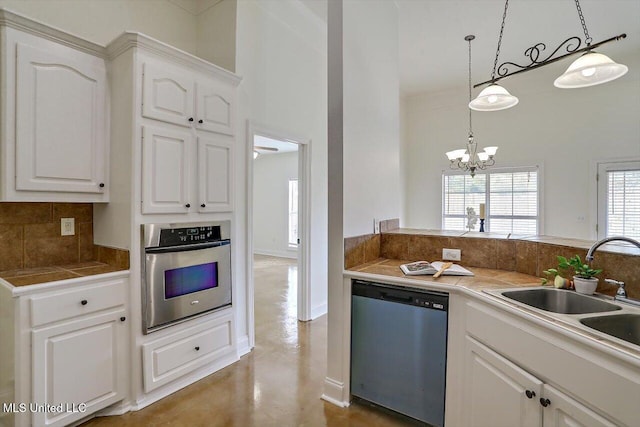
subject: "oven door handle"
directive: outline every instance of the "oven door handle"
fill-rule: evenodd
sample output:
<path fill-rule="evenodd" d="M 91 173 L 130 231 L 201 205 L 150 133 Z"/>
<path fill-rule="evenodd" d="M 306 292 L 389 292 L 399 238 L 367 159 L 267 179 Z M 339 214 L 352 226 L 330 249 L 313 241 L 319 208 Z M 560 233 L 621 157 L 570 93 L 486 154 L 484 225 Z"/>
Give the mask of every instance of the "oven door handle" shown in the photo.
<path fill-rule="evenodd" d="M 220 247 L 230 245 L 230 240 L 221 240 L 221 241 L 202 243 L 191 244 L 185 245 L 179 245 L 163 247 L 157 247 L 145 248 L 145 253 L 150 254 L 155 254 L 170 253 L 190 251 L 199 250 L 210 248 Z"/>

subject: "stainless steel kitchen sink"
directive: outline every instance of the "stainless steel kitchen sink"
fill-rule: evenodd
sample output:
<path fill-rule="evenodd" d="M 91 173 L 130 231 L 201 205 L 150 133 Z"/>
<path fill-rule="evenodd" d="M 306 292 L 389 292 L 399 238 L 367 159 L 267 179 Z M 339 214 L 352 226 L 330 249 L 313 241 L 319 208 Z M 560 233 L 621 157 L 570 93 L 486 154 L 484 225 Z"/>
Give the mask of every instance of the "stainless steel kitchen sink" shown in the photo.
<path fill-rule="evenodd" d="M 544 288 L 537 288 L 533 289 L 502 292 L 502 296 L 536 308 L 554 313 L 569 314 L 581 314 L 605 312 L 620 310 L 621 307 L 595 298 L 577 293 L 573 291 Z"/>
<path fill-rule="evenodd" d="M 640 314 L 621 314 L 619 315 L 610 315 L 593 317 L 581 319 L 579 322 L 588 327 L 637 345 L 640 345 Z"/>

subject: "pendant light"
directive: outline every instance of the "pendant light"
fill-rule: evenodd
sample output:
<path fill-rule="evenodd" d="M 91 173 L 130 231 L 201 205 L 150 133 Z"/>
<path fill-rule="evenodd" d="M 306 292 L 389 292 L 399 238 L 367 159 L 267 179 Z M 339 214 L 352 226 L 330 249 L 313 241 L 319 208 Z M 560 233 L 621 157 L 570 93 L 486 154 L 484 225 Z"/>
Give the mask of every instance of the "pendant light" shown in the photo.
<path fill-rule="evenodd" d="M 494 157 L 497 151 L 498 147 L 485 147 L 483 152 L 477 152 L 477 144 L 474 139 L 472 128 L 472 112 L 470 107 L 469 112 L 469 129 L 467 147 L 466 149 L 459 149 L 447 152 L 446 154 L 450 162 L 450 169 L 460 169 L 464 171 L 469 171 L 472 177 L 474 177 L 478 169 L 483 170 L 490 166 L 494 165 L 495 161 Z M 467 35 L 464 39 L 469 43 L 469 59 L 468 64 L 469 76 L 468 80 L 469 94 L 470 102 L 472 98 L 471 85 L 471 41 L 475 39 L 475 35 Z"/>
<path fill-rule="evenodd" d="M 574 0 L 585 38 L 586 47 L 581 48 L 582 42 L 581 38 L 577 36 L 572 36 L 560 44 L 548 57 L 541 59 L 542 52 L 546 49 L 545 43 L 538 43 L 526 49 L 525 55 L 530 60 L 530 64 L 522 65 L 510 61 L 504 62 L 498 66 L 498 61 L 508 6 L 509 0 L 505 0 L 505 4 L 495 59 L 491 79 L 474 85 L 476 87 L 488 85 L 468 106 L 473 109 L 479 111 L 497 111 L 512 107 L 518 103 L 518 99 L 496 83 L 501 79 L 547 65 L 574 54 L 583 53 L 580 57 L 573 62 L 563 74 L 554 81 L 554 86 L 561 88 L 579 88 L 592 86 L 608 82 L 616 79 L 627 73 L 629 67 L 615 62 L 605 55 L 594 50 L 601 45 L 626 38 L 624 33 L 597 43 L 592 44 L 592 39 L 589 34 L 579 0 Z M 563 48 L 567 53 L 556 56 Z"/>
<path fill-rule="evenodd" d="M 592 86 L 608 82 L 616 79 L 627 73 L 628 67 L 622 64 L 616 63 L 605 55 L 601 54 L 590 49 L 572 63 L 565 72 L 554 81 L 554 86 L 561 88 L 579 88 Z M 589 34 L 579 1 L 575 0 L 576 6 L 585 37 L 585 42 L 588 48 L 591 46 L 592 39 Z"/>
<path fill-rule="evenodd" d="M 495 83 L 496 79 L 496 72 L 501 44 L 503 35 L 508 6 L 508 0 L 506 0 L 504 9 L 496 54 L 494 61 L 493 69 L 491 79 L 491 84 L 481 91 L 477 97 L 469 103 L 469 108 L 478 111 L 497 111 L 510 108 L 518 104 L 518 98 L 512 95 L 503 87 Z"/>

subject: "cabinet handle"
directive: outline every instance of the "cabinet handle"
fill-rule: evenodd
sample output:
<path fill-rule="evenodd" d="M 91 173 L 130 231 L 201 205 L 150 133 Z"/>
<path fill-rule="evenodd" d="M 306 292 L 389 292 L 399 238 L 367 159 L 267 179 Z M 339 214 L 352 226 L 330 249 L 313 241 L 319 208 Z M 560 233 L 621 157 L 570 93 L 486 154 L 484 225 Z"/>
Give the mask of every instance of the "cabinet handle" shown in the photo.
<path fill-rule="evenodd" d="M 204 203 L 200 205 L 203 209 L 204 208 L 206 207 L 206 203 L 205 205 Z"/>
<path fill-rule="evenodd" d="M 120 321 L 123 322 L 126 320 L 126 317 L 122 316 L 124 317 L 120 317 Z"/>
<path fill-rule="evenodd" d="M 551 403 L 549 399 L 544 398 L 540 398 L 540 404 L 544 407 L 546 407 L 550 405 Z"/>
<path fill-rule="evenodd" d="M 190 208 L 191 206 L 188 202 L 185 206 L 186 208 Z"/>
<path fill-rule="evenodd" d="M 81 306 L 82 304 L 83 306 L 88 304 L 88 301 L 86 300 L 82 300 L 81 302 Z"/>
<path fill-rule="evenodd" d="M 198 121 L 199 124 L 202 124 L 203 122 L 202 118 L 201 120 L 200 118 Z"/>
<path fill-rule="evenodd" d="M 198 347 L 197 345 L 195 348 L 196 351 L 199 351 L 200 349 L 199 345 Z"/>
<path fill-rule="evenodd" d="M 527 398 L 531 399 L 536 396 L 536 394 L 535 392 L 530 390 L 526 390 L 525 393 L 527 397 Z"/>
<path fill-rule="evenodd" d="M 105 184 L 104 183 L 100 183 L 99 186 L 100 188 L 104 188 L 105 186 Z"/>
<path fill-rule="evenodd" d="M 195 118 L 192 117 L 188 118 L 189 123 L 190 122 L 193 122 L 195 120 L 193 119 Z"/>

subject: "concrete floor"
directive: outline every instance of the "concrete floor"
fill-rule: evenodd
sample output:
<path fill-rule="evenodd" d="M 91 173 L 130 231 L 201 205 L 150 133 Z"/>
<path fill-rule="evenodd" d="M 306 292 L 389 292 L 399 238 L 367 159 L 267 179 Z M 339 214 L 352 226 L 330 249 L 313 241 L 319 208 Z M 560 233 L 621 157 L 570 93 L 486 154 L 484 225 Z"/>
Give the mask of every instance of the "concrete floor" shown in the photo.
<path fill-rule="evenodd" d="M 348 408 L 339 408 L 320 399 L 325 378 L 327 321 L 326 315 L 309 322 L 298 322 L 296 317 L 297 289 L 297 268 L 295 260 L 263 256 L 255 256 L 255 294 L 256 347 L 239 361 L 137 412 L 131 412 L 121 416 L 94 418 L 83 426 L 208 426 L 264 427 L 275 426 L 364 426 L 369 427 L 408 426 L 417 424 L 362 404 L 353 404 Z"/>

